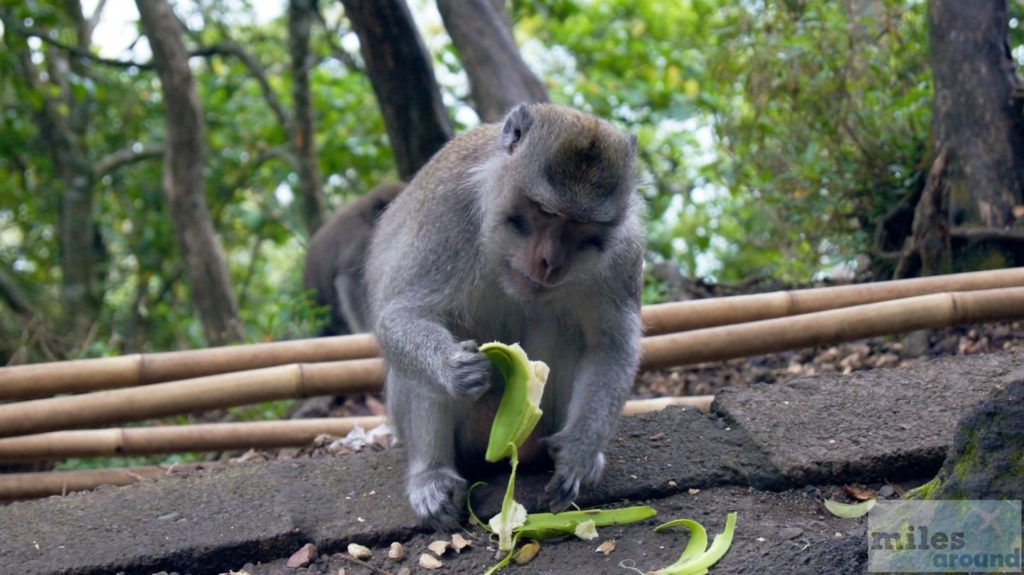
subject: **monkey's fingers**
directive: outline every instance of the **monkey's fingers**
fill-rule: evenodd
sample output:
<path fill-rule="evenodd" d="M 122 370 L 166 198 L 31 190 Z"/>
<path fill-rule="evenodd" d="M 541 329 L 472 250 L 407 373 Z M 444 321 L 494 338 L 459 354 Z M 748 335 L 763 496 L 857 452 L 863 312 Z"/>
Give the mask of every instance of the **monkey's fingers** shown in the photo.
<path fill-rule="evenodd" d="M 545 494 L 547 498 L 550 511 L 556 513 L 566 510 L 578 495 L 580 487 L 580 479 L 571 473 L 565 473 L 557 470 L 554 476 L 545 488 Z"/>
<path fill-rule="evenodd" d="M 469 342 L 463 342 L 462 349 L 454 353 L 450 361 L 451 365 L 451 379 L 449 383 L 451 395 L 458 397 L 482 395 L 490 386 L 490 369 L 491 363 L 486 355 L 476 350 L 467 351 L 464 344 Z"/>
<path fill-rule="evenodd" d="M 445 468 L 438 468 L 419 473 L 409 479 L 409 499 L 414 512 L 427 526 L 440 531 L 451 531 L 459 528 L 459 515 L 466 488 L 466 481 L 453 470 Z"/>

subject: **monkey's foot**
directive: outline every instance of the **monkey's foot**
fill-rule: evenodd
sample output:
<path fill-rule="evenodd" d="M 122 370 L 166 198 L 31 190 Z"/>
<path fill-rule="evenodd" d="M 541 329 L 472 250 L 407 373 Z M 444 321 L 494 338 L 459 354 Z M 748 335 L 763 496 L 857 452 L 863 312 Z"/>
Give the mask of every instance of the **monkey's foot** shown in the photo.
<path fill-rule="evenodd" d="M 435 530 L 450 531 L 459 528 L 459 516 L 466 489 L 466 481 L 451 468 L 434 468 L 411 475 L 408 484 L 408 494 L 411 505 L 415 513 L 427 525 Z"/>
<path fill-rule="evenodd" d="M 547 445 L 549 453 L 555 464 L 554 475 L 544 490 L 552 512 L 559 512 L 568 508 L 578 495 L 581 484 L 592 485 L 597 483 L 605 467 L 605 458 L 603 453 L 580 448 L 580 446 L 569 443 L 555 435 L 545 439 L 543 443 Z"/>

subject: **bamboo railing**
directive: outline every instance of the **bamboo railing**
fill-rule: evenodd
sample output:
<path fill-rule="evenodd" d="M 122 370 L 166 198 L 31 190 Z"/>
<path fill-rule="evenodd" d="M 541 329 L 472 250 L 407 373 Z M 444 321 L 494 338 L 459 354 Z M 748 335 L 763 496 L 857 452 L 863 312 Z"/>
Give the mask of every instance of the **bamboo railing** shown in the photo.
<path fill-rule="evenodd" d="M 5 437 L 132 421 L 271 400 L 380 390 L 385 370 L 382 359 L 365 359 L 336 362 L 288 365 L 145 386 L 5 404 L 0 405 L 0 437 Z M 929 295 L 780 318 L 644 338 L 642 364 L 646 368 L 686 365 L 859 339 L 880 335 L 995 320 L 1024 318 L 1024 287 Z"/>
<path fill-rule="evenodd" d="M 371 358 L 379 354 L 376 340 L 369 334 L 354 335 L 114 357 L 34 364 L 0 368 L 0 401 L 39 398 L 64 393 L 75 393 L 129 387 L 281 365 Z M 796 315 L 902 298 L 946 292 L 963 292 L 1024 286 L 1024 267 L 874 283 L 809 289 L 651 305 L 643 307 L 642 316 L 646 335 L 650 336 Z"/>
<path fill-rule="evenodd" d="M 263 449 L 306 446 L 319 435 L 345 436 L 357 426 L 370 429 L 386 422 L 383 416 L 364 416 L 233 423 L 222 423 L 60 431 L 0 439 L 0 462 L 9 462 L 64 459 L 71 457 L 114 457 L 202 451 L 219 451 L 258 448 Z M 715 396 L 667 397 L 628 401 L 621 412 L 626 417 L 660 410 L 670 406 L 692 407 L 707 413 Z M 0 489 L 0 500 L 4 495 Z"/>
<path fill-rule="evenodd" d="M 79 457 L 302 446 L 321 433 L 344 435 L 356 424 L 370 426 L 381 419 L 338 418 L 317 420 L 86 430 L 77 429 L 281 399 L 375 391 L 381 388 L 385 368 L 372 335 L 336 337 L 0 368 L 0 401 L 46 397 L 0 404 L 0 441 L 0 462 Z M 921 329 L 934 329 L 979 322 L 1024 319 L 1024 267 L 1003 270 L 851 286 L 800 290 L 648 306 L 642 311 L 647 333 L 642 343 L 644 368 L 676 366 L 754 355 Z M 0 474 L 0 499 L 54 494 L 104 483 L 122 484 L 165 471 L 156 467 L 137 470 L 105 470 L 43 474 Z M 709 409 L 713 395 L 696 398 L 665 398 L 628 402 L 624 414 L 649 411 L 673 404 Z M 80 395 L 48 397 L 62 392 Z"/>

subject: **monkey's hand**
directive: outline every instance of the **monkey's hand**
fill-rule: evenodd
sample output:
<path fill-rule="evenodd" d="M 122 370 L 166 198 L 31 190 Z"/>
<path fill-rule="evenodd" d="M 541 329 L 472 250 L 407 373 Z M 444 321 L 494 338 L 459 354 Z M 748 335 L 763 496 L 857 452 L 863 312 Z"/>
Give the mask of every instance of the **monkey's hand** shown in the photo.
<path fill-rule="evenodd" d="M 605 458 L 602 452 L 596 449 L 595 442 L 591 439 L 580 439 L 560 432 L 546 438 L 542 442 L 555 464 L 554 475 L 546 487 L 545 492 L 552 512 L 564 511 L 578 495 L 581 484 L 592 485 L 596 483 L 602 474 L 605 464 Z"/>
<path fill-rule="evenodd" d="M 450 377 L 445 383 L 450 394 L 455 397 L 479 397 L 489 388 L 491 363 L 485 354 L 479 351 L 477 343 L 471 340 L 461 342 L 448 359 Z"/>

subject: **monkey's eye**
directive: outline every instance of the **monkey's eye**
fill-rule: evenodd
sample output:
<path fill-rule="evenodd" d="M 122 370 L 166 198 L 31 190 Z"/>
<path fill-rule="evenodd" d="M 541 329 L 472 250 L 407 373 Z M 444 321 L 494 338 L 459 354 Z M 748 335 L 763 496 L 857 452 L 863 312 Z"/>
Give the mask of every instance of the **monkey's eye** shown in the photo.
<path fill-rule="evenodd" d="M 599 252 L 603 252 L 605 249 L 605 239 L 600 236 L 594 236 L 584 239 L 579 245 L 579 249 L 582 250 L 593 249 Z"/>
<path fill-rule="evenodd" d="M 554 217 L 559 216 L 559 213 L 545 205 L 540 203 L 535 203 L 535 205 L 540 212 L 545 216 L 550 217 Z"/>
<path fill-rule="evenodd" d="M 528 231 L 527 227 L 526 220 L 521 214 L 514 214 L 507 217 L 507 224 L 520 235 L 527 235 Z"/>

